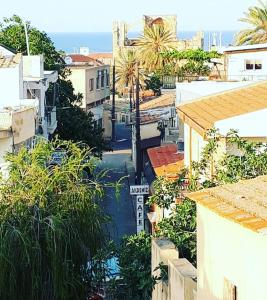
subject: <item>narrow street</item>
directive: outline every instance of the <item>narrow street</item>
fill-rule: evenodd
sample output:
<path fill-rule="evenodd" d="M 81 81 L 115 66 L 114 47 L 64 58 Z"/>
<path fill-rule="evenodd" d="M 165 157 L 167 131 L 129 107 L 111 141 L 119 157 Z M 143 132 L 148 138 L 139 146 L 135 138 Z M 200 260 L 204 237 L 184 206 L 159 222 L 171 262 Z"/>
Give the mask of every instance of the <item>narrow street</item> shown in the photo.
<path fill-rule="evenodd" d="M 113 146 L 114 151 L 104 153 L 102 162 L 99 168 L 109 170 L 105 180 L 107 182 L 115 182 L 124 177 L 119 197 L 117 198 L 114 190 L 109 189 L 102 203 L 105 212 L 112 217 L 112 222 L 108 228 L 108 232 L 112 240 L 113 240 L 118 244 L 124 235 L 130 235 L 136 233 L 136 221 L 132 198 L 129 194 L 129 183 L 134 179 L 134 170 L 131 161 L 131 136 L 130 127 L 128 127 L 123 124 L 116 124 L 116 141 Z"/>

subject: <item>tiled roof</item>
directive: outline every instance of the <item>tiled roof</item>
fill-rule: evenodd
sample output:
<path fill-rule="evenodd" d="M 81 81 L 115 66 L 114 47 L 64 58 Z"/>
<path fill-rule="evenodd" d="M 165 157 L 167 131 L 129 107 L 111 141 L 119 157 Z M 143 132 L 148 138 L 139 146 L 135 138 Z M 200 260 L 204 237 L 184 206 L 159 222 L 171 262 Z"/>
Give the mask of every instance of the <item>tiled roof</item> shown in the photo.
<path fill-rule="evenodd" d="M 214 126 L 215 122 L 229 118 L 256 111 L 267 108 L 267 81 L 262 81 L 262 82 L 244 87 L 221 93 L 214 95 L 203 97 L 189 103 L 178 105 L 177 110 L 179 116 L 183 122 L 188 124 L 204 137 L 206 132 L 206 131 Z"/>
<path fill-rule="evenodd" d="M 91 64 L 90 63 L 98 65 L 103 65 L 102 62 L 99 61 L 95 59 L 85 55 L 77 54 L 71 54 L 67 56 L 70 57 L 71 57 L 73 63 L 87 63 Z"/>
<path fill-rule="evenodd" d="M 229 184 L 188 194 L 187 197 L 214 212 L 220 216 L 226 218 L 247 228 L 260 233 L 267 234 L 267 176 L 262 176 L 257 178 L 243 181 L 233 184 Z"/>
<path fill-rule="evenodd" d="M 170 145 L 166 145 L 149 149 L 147 151 L 151 164 L 157 176 L 165 176 L 170 178 L 177 177 L 177 175 L 179 171 L 183 166 L 183 161 L 184 155 L 181 153 L 177 153 L 177 145 L 175 144 L 168 144 Z"/>
<path fill-rule="evenodd" d="M 16 66 L 20 63 L 22 56 L 22 54 L 20 53 L 13 56 L 5 57 L 0 57 L 0 68 L 11 68 Z"/>
<path fill-rule="evenodd" d="M 140 110 L 145 110 L 150 109 L 163 107 L 172 106 L 175 104 L 175 93 L 169 93 L 159 97 L 140 103 Z"/>
<path fill-rule="evenodd" d="M 154 123 L 159 121 L 160 119 L 161 118 L 157 115 L 152 115 L 146 114 L 148 115 L 143 115 L 140 117 L 140 121 L 141 125 L 144 124 Z"/>
<path fill-rule="evenodd" d="M 97 59 L 112 59 L 113 57 L 113 56 L 112 52 L 108 53 L 92 53 L 88 55 L 90 58 Z"/>

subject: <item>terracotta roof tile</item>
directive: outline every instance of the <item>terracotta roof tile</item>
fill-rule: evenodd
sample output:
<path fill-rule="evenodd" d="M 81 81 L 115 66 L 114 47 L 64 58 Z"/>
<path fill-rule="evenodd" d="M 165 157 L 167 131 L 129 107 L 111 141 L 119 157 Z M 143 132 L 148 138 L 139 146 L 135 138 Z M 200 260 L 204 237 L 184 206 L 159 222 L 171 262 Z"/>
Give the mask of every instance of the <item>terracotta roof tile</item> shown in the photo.
<path fill-rule="evenodd" d="M 162 95 L 156 98 L 140 103 L 140 110 L 144 110 L 156 108 L 170 106 L 174 106 L 175 102 L 175 93 L 167 93 L 169 94 Z"/>
<path fill-rule="evenodd" d="M 170 145 L 166 145 L 159 147 L 152 148 L 147 150 L 148 155 L 152 166 L 157 176 L 162 176 L 173 177 L 177 176 L 177 175 L 179 171 L 183 166 L 183 161 L 184 155 L 181 153 L 177 153 L 177 145 L 175 144 L 168 144 Z"/>
<path fill-rule="evenodd" d="M 0 57 L 0 68 L 11 68 L 17 66 L 20 62 L 22 58 L 22 54 L 20 53 L 17 54 L 13 56 L 7 57 Z"/>
<path fill-rule="evenodd" d="M 260 176 L 260 177 L 253 179 L 241 181 L 240 182 L 203 190 L 188 194 L 187 197 L 201 205 L 209 209 L 222 217 L 226 218 L 247 228 L 257 232 L 264 232 L 266 235 L 267 225 L 267 176 Z"/>
<path fill-rule="evenodd" d="M 85 55 L 79 54 L 71 54 L 67 56 L 70 57 L 71 57 L 73 63 L 90 63 L 98 65 L 103 65 L 103 63 L 99 61 L 98 60 Z"/>

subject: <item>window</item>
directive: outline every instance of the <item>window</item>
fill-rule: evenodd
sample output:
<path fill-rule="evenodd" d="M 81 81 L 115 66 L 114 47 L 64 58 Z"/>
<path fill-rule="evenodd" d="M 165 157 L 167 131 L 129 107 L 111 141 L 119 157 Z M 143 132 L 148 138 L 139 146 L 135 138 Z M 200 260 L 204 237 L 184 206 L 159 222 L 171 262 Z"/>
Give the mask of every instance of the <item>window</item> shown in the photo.
<path fill-rule="evenodd" d="M 98 73 L 96 80 L 96 89 L 100 89 L 100 75 L 98 70 L 98 72 L 97 75 Z"/>
<path fill-rule="evenodd" d="M 105 77 L 105 73 L 103 69 L 101 72 L 101 88 L 104 88 Z"/>
<path fill-rule="evenodd" d="M 262 68 L 262 61 L 260 60 L 246 60 L 245 63 L 245 69 L 248 70 L 261 70 Z"/>
<path fill-rule="evenodd" d="M 224 300 L 237 300 L 237 287 L 231 282 L 227 279 L 225 277 L 224 282 L 223 299 Z"/>
<path fill-rule="evenodd" d="M 110 83 L 110 76 L 108 72 L 108 70 L 106 70 L 106 86 L 109 87 Z"/>
<path fill-rule="evenodd" d="M 89 90 L 92 91 L 94 90 L 94 78 L 91 78 L 89 81 Z"/>

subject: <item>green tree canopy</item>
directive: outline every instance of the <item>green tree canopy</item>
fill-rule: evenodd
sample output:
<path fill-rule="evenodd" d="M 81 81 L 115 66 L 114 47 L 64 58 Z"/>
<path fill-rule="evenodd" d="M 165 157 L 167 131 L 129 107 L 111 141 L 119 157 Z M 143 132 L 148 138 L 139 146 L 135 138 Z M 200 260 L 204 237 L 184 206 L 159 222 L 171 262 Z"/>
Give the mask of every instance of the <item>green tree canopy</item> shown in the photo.
<path fill-rule="evenodd" d="M 86 299 L 92 288 L 91 284 L 93 276 L 90 261 L 100 248 L 105 246 L 105 236 L 103 232 L 103 227 L 109 220 L 98 204 L 102 197 L 104 192 L 99 176 L 95 171 L 96 162 L 88 148 L 81 149 L 78 144 L 59 140 L 49 143 L 40 143 L 30 152 L 23 148 L 16 154 L 9 154 L 7 160 L 10 164 L 10 174 L 7 180 L 1 180 L 0 189 L 0 298 L 13 300 L 24 299 L 34 300 L 69 299 Z M 55 155 L 62 158 L 56 160 Z"/>
<path fill-rule="evenodd" d="M 59 79 L 57 83 L 58 97 L 56 104 L 57 108 L 58 127 L 55 133 L 62 139 L 85 142 L 90 147 L 95 154 L 101 156 L 103 150 L 108 150 L 109 148 L 103 137 L 103 130 L 94 124 L 93 115 L 85 113 L 78 105 L 84 95 L 79 94 L 75 94 L 71 81 L 67 80 L 67 76 L 70 72 L 65 67 L 65 63 L 61 56 L 60 52 L 57 51 L 52 41 L 45 32 L 39 30 L 31 25 L 30 22 L 26 22 L 29 39 L 30 55 L 38 55 L 43 54 L 44 58 L 45 68 L 48 70 L 57 70 L 59 73 Z M 27 51 L 26 40 L 23 20 L 18 16 L 14 15 L 13 17 L 4 19 L 0 26 L 0 43 L 26 55 Z M 49 89 L 47 96 L 47 105 L 49 106 L 53 105 L 52 100 L 53 91 Z"/>
<path fill-rule="evenodd" d="M 247 29 L 241 30 L 237 35 L 235 39 L 237 45 L 241 45 L 245 44 L 245 45 L 265 43 L 267 42 L 267 3 L 262 2 L 264 1 L 259 1 L 259 5 L 257 6 L 250 7 L 247 12 L 244 13 L 245 17 L 240 19 L 240 21 L 245 23 L 250 27 Z"/>

